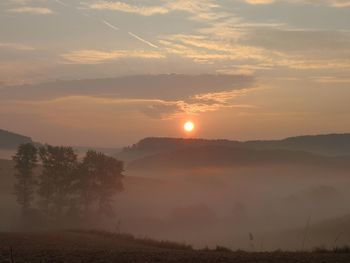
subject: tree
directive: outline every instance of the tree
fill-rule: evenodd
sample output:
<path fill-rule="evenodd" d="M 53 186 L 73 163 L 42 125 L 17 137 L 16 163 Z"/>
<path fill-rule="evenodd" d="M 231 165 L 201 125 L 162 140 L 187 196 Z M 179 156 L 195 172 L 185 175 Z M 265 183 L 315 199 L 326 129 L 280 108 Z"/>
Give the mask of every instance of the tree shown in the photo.
<path fill-rule="evenodd" d="M 93 151 L 88 151 L 80 166 L 78 189 L 80 198 L 84 210 L 87 214 L 92 207 L 96 207 L 100 212 L 107 213 L 112 213 L 111 204 L 113 196 L 119 191 L 123 190 L 122 178 L 123 166 L 123 162 L 99 152 Z"/>
<path fill-rule="evenodd" d="M 25 213 L 31 206 L 32 200 L 33 202 L 34 197 L 36 182 L 33 172 L 34 169 L 37 165 L 37 155 L 38 151 L 36 147 L 32 144 L 28 143 L 29 144 L 23 144 L 19 146 L 17 152 L 13 158 L 15 165 L 16 172 L 15 175 L 17 181 L 14 187 L 14 192 L 17 198 L 17 202 L 21 205 L 22 213 Z"/>
<path fill-rule="evenodd" d="M 39 189 L 38 193 L 41 199 L 41 206 L 45 213 L 59 220 L 65 211 L 73 205 L 74 201 L 74 182 L 77 180 L 75 175 L 78 165 L 77 156 L 72 147 L 59 147 L 47 145 L 40 148 L 39 153 L 43 168 L 40 178 Z"/>

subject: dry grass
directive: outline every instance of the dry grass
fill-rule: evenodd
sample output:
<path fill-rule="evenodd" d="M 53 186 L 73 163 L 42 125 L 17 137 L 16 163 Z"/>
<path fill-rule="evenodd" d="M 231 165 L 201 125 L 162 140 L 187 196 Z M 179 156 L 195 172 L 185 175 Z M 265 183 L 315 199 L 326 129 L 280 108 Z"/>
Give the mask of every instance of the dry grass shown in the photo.
<path fill-rule="evenodd" d="M 192 246 L 190 245 L 184 244 L 182 243 L 165 240 L 157 240 L 147 237 L 135 237 L 134 235 L 126 233 L 115 233 L 106 231 L 98 230 L 69 230 L 69 232 L 95 235 L 103 237 L 110 238 L 118 240 L 122 240 L 132 242 L 136 244 L 144 245 L 150 247 L 166 249 L 183 250 L 193 250 Z"/>
<path fill-rule="evenodd" d="M 233 252 L 226 248 L 218 246 L 216 249 L 200 250 L 194 250 L 180 244 L 180 250 L 178 245 L 174 246 L 173 242 L 165 242 L 146 239 L 139 239 L 131 236 L 98 231 L 68 231 L 70 232 L 32 233 L 0 233 L 0 262 L 11 262 L 11 246 L 13 249 L 13 262 L 20 263 L 46 263 L 50 262 L 59 263 L 63 262 L 76 263 L 102 262 L 137 263 L 157 262 L 172 263 L 178 262 L 183 263 L 208 263 L 212 262 L 253 263 L 290 263 L 294 262 L 315 263 L 325 262 L 330 263 L 346 263 L 350 262 L 350 254 L 342 253 L 309 253 L 267 252 L 261 253 Z"/>
<path fill-rule="evenodd" d="M 312 251 L 312 252 L 317 253 L 323 253 L 332 254 L 336 253 L 341 254 L 349 254 L 350 256 L 350 247 L 348 246 L 335 247 L 331 249 L 325 248 L 327 247 L 315 247 Z"/>

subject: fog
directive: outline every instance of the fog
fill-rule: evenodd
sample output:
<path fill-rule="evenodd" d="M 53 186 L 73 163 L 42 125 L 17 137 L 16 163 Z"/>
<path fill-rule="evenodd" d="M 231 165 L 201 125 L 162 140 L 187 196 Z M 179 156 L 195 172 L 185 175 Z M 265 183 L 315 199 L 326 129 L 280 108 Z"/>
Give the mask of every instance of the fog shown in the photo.
<path fill-rule="evenodd" d="M 336 172 L 315 167 L 269 166 L 229 169 L 207 168 L 192 170 L 166 170 L 148 173 L 143 171 L 128 171 L 125 183 L 125 191 L 117 197 L 115 206 L 118 213 L 118 223 L 116 227 L 122 231 L 134 233 L 138 235 L 174 240 L 193 244 L 197 247 L 224 245 L 234 249 L 255 250 L 273 250 L 278 248 L 291 250 L 302 249 L 303 238 L 307 239 L 305 243 L 306 248 L 312 248 L 316 246 L 332 246 L 336 237 L 343 232 L 342 243 L 348 241 L 345 231 L 346 225 L 338 225 L 328 234 L 327 227 L 323 229 L 325 233 L 316 233 L 312 237 L 313 225 L 348 214 L 349 210 L 347 201 L 350 196 L 347 190 L 350 184 L 346 172 Z M 249 240 L 249 232 L 253 235 L 254 240 Z M 305 230 L 308 219 L 311 225 Z M 305 238 L 305 231 L 310 232 Z"/>
<path fill-rule="evenodd" d="M 106 230 L 114 232 L 131 233 L 137 236 L 178 241 L 193 245 L 198 248 L 220 246 L 251 251 L 257 251 L 281 249 L 292 250 L 311 249 L 317 246 L 331 247 L 335 245 L 347 244 L 350 240 L 349 231 L 349 209 L 347 201 L 350 197 L 348 190 L 350 183 L 348 171 L 314 166 L 298 165 L 267 165 L 240 166 L 227 168 L 210 167 L 174 169 L 170 168 L 147 170 L 125 169 L 124 190 L 116 195 L 113 201 L 114 216 L 101 218 L 96 214 L 94 221 L 87 227 Z M 1 212 L 0 231 L 17 231 L 19 208 L 12 192 L 14 181 L 12 164 L 8 161 L 1 162 L 0 206 Z M 26 230 L 31 231 L 36 230 L 29 225 Z"/>

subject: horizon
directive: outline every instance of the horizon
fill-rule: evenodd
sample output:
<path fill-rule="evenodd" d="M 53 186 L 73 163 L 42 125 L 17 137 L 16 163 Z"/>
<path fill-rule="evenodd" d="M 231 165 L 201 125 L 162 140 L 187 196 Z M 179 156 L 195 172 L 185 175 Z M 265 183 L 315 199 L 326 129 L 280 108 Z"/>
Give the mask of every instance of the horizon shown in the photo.
<path fill-rule="evenodd" d="M 289 139 L 291 138 L 308 137 L 331 136 L 336 135 L 350 135 L 350 132 L 340 132 L 338 133 L 332 133 L 310 134 L 304 134 L 294 135 L 286 137 L 276 138 L 264 139 L 264 138 L 241 140 L 237 139 L 221 138 L 216 138 L 194 137 L 175 137 L 161 136 L 153 137 L 155 136 L 144 137 L 125 145 L 106 146 L 96 145 L 86 145 L 64 144 L 57 144 L 63 146 L 70 146 L 74 148 L 86 148 L 93 147 L 91 148 L 112 149 L 122 149 L 133 145 L 143 140 L 148 139 L 163 139 L 186 140 L 209 140 L 207 141 L 213 140 L 213 141 L 217 140 L 239 142 L 248 142 L 279 141 Z M 22 134 L 18 132 L 7 130 L 0 127 L 0 131 L 1 130 L 12 133 L 16 135 L 24 136 L 30 138 L 34 143 L 47 144 L 53 144 L 48 142 L 42 142 L 30 136 L 31 135 Z"/>

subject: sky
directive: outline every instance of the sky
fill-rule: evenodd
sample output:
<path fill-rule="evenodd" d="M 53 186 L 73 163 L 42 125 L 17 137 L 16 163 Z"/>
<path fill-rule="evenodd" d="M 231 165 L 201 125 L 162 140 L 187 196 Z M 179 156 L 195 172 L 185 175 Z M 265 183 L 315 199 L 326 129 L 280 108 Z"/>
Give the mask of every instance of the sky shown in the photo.
<path fill-rule="evenodd" d="M 192 120 L 197 127 L 191 137 L 249 140 L 262 139 L 277 139 L 295 135 L 329 133 L 344 133 L 350 131 L 350 0 L 176 0 L 172 1 L 160 0 L 101 1 L 96 0 L 0 0 L 0 128 L 31 136 L 34 140 L 54 144 L 111 147 L 126 146 L 148 136 L 185 137 L 182 126 L 185 121 Z"/>

